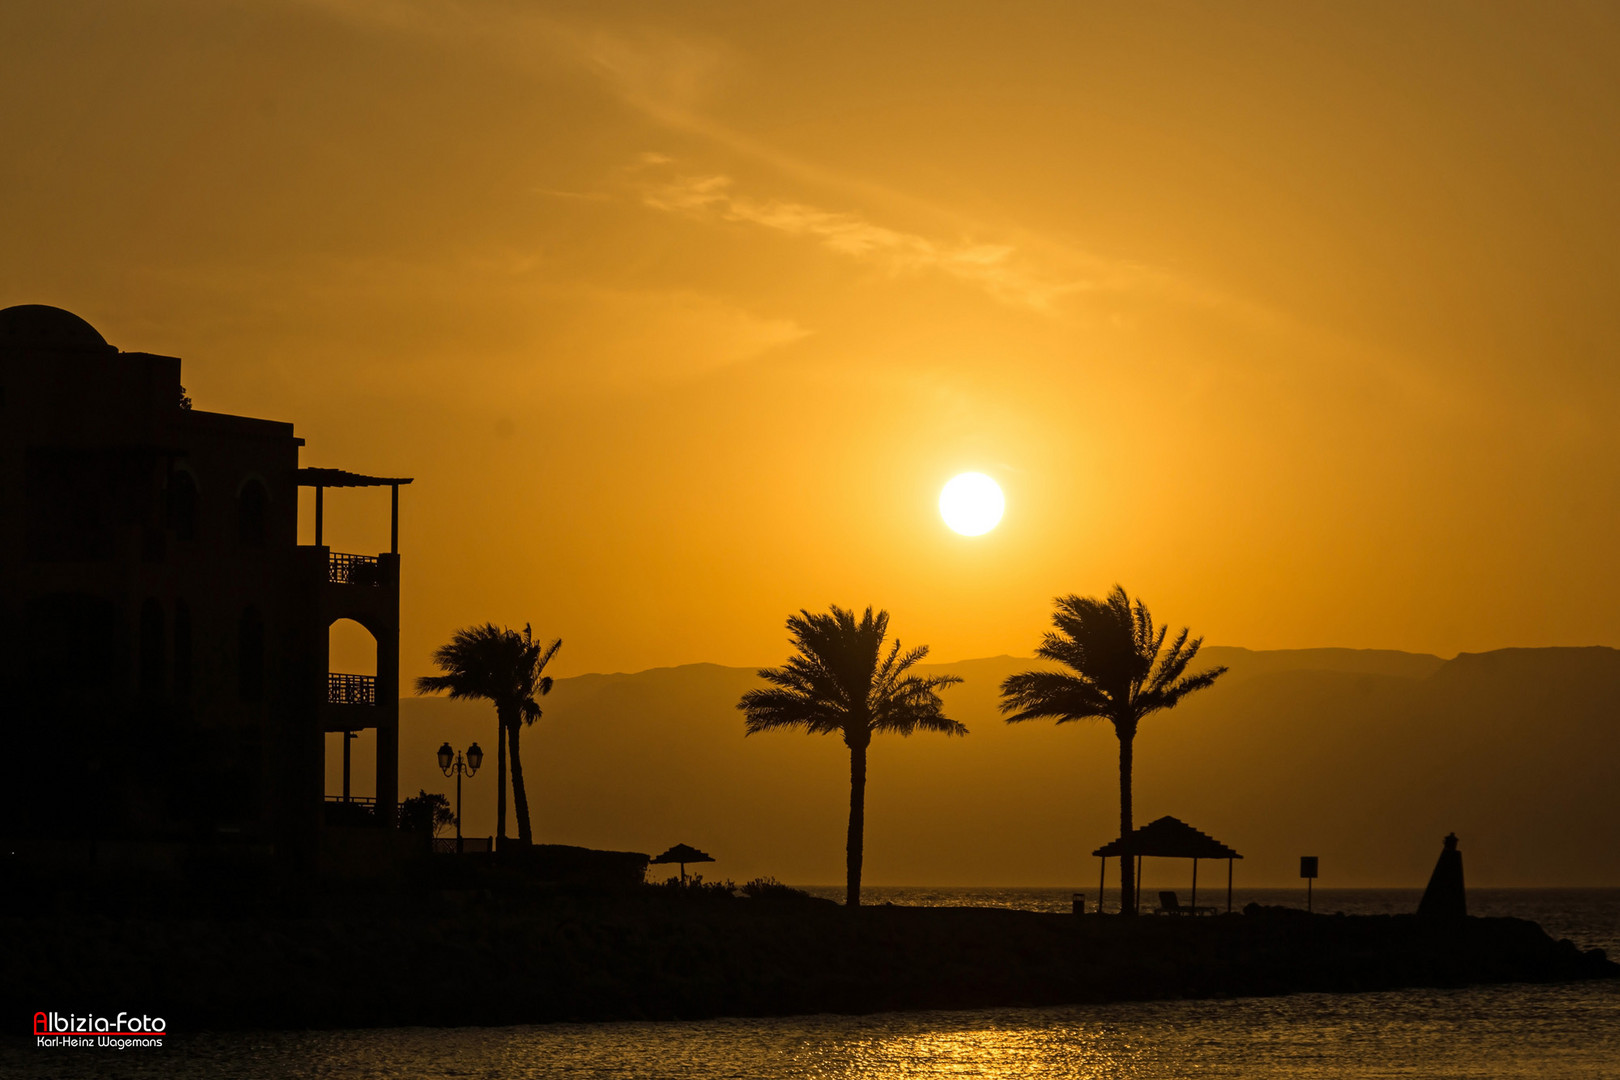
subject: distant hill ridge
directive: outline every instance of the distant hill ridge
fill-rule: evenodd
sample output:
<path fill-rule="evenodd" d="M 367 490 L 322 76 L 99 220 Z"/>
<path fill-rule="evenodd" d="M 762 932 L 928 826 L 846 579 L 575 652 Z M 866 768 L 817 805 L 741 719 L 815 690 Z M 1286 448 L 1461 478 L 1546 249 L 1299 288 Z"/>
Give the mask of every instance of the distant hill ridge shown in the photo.
<path fill-rule="evenodd" d="M 1231 669 L 1215 687 L 1145 721 L 1136 743 L 1135 802 L 1137 822 L 1172 813 L 1242 850 L 1239 879 L 1255 885 L 1293 883 L 1299 854 L 1320 855 L 1324 885 L 1423 885 L 1445 832 L 1459 832 L 1472 884 L 1620 884 L 1620 803 L 1614 774 L 1620 758 L 1620 651 L 1608 647 L 1507 649 L 1446 658 L 1388 650 L 1259 650 L 1207 645 L 1199 662 Z M 523 744 L 537 837 L 552 842 L 652 851 L 684 840 L 717 854 L 709 876 L 744 880 L 762 873 L 803 884 L 840 880 L 848 761 L 839 740 L 782 734 L 744 738 L 735 702 L 757 680 L 756 669 L 701 663 L 636 672 L 589 674 L 559 679 Z M 884 884 L 1046 884 L 1096 888 L 1097 863 L 1088 853 L 1117 834 L 1117 742 L 1102 724 L 1003 723 L 996 708 L 1000 681 L 1034 661 L 1002 655 L 931 666 L 967 680 L 946 692 L 947 711 L 971 729 L 966 738 L 879 739 L 872 752 L 867 841 L 867 879 Z M 438 743 L 482 741 L 493 777 L 494 711 L 482 703 L 410 697 L 402 701 L 401 791 L 453 790 L 432 762 Z M 493 785 L 482 772 L 465 786 L 469 835 L 493 830 Z M 1175 887 L 1187 868 L 1149 861 L 1147 883 Z"/>
<path fill-rule="evenodd" d="M 1207 645 L 1200 650 L 1198 666 L 1228 666 L 1233 676 L 1242 677 L 1285 671 L 1331 671 L 1424 678 L 1450 665 L 1481 665 L 1489 669 L 1526 660 L 1533 663 L 1539 658 L 1577 658 L 1598 665 L 1620 659 L 1620 650 L 1605 646 L 1512 647 L 1478 653 L 1462 652 L 1450 661 L 1437 655 L 1393 650 L 1359 649 L 1332 647 L 1305 649 L 1257 650 L 1236 646 Z M 706 662 L 657 667 L 634 672 L 587 673 L 566 678 L 570 680 L 631 678 L 667 672 L 702 670 L 755 672 L 758 667 L 732 666 Z M 932 670 L 952 670 L 963 667 L 1037 664 L 1032 658 L 1003 655 L 924 665 Z"/>

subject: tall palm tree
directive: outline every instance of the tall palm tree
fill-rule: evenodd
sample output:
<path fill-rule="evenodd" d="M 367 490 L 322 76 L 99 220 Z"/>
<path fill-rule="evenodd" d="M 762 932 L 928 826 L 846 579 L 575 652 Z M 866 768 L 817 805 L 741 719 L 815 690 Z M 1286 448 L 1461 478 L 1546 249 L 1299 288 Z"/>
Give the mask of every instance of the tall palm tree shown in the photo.
<path fill-rule="evenodd" d="M 1047 633 L 1035 655 L 1066 666 L 1073 674 L 1060 671 L 1028 671 L 1003 680 L 1001 709 L 1008 722 L 1054 717 L 1059 724 L 1080 720 L 1106 720 L 1112 724 L 1119 741 L 1120 815 L 1121 837 L 1132 832 L 1132 745 L 1141 719 L 1154 712 L 1173 707 L 1189 694 L 1212 685 L 1227 669 L 1221 666 L 1190 675 L 1185 672 L 1201 647 L 1202 637 L 1190 640 L 1185 627 L 1166 649 L 1167 627 L 1155 628 L 1151 615 L 1140 599 L 1133 603 L 1122 586 L 1117 585 L 1105 599 L 1069 595 L 1055 599 L 1054 632 Z M 1122 912 L 1135 913 L 1135 893 L 1130 854 L 1122 854 Z"/>
<path fill-rule="evenodd" d="M 920 729 L 951 735 L 968 733 L 965 726 L 944 716 L 937 690 L 963 681 L 952 675 L 923 676 L 907 672 L 929 653 L 925 645 L 904 652 L 898 639 L 884 652 L 889 613 L 868 608 L 858 623 L 854 612 L 832 606 L 828 614 L 814 614 L 805 609 L 786 620 L 796 652 L 781 668 L 763 669 L 757 674 L 772 686 L 745 692 L 737 707 L 746 713 L 745 734 L 781 729 L 799 729 L 811 734 L 841 734 L 850 752 L 851 793 L 847 841 L 847 906 L 859 906 L 864 837 L 864 806 L 867 752 L 872 736 L 883 731 L 906 735 Z"/>
<path fill-rule="evenodd" d="M 562 644 L 559 638 L 543 646 L 533 642 L 529 624 L 521 633 L 489 623 L 456 631 L 450 642 L 435 650 L 432 662 L 445 674 L 417 678 L 417 694 L 446 693 L 452 699 L 484 699 L 494 703 L 498 722 L 497 841 L 506 840 L 506 797 L 508 752 L 510 748 L 512 785 L 521 845 L 532 844 L 532 830 L 520 755 L 520 728 L 536 721 L 543 715 L 536 699 L 549 693 L 553 680 L 542 672 Z"/>

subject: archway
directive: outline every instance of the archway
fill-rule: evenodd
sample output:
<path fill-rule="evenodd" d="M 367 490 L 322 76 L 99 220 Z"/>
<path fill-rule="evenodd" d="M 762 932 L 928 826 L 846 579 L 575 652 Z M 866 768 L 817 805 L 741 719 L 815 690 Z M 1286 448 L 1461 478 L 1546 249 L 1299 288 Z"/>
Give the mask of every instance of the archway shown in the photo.
<path fill-rule="evenodd" d="M 352 619 L 339 618 L 328 626 L 328 700 L 335 703 L 359 705 L 374 704 L 380 645 L 375 636 L 362 624 Z M 335 731 L 325 733 L 325 794 L 328 802 L 355 803 L 369 808 L 376 798 L 376 728 L 357 728 L 349 732 Z"/>

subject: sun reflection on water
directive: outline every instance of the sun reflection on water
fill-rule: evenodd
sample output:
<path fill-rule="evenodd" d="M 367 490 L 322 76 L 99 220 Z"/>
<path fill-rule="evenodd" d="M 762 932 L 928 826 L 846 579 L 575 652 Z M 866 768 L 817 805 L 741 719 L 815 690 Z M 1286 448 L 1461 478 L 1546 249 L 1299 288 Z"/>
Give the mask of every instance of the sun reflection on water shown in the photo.
<path fill-rule="evenodd" d="M 1620 1057 L 1620 984 L 1590 983 L 1287 997 L 950 1012 L 475 1028 L 200 1034 L 175 1043 L 148 1072 L 143 1062 L 121 1058 L 129 1074 L 189 1080 L 232 1080 L 270 1076 L 335 1080 L 508 1080 L 798 1080 L 899 1080 L 956 1077 L 1068 1080 L 1365 1080 L 1421 1077 L 1460 1080 L 1553 1080 L 1613 1076 Z M 41 1057 L 0 1041 L 0 1076 L 72 1079 L 104 1075 L 99 1055 Z"/>

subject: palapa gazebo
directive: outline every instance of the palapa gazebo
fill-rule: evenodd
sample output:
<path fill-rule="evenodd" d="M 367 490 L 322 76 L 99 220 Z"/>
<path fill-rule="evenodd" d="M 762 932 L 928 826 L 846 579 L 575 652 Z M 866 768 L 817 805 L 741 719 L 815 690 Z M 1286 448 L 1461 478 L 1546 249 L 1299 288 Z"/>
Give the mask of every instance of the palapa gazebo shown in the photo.
<path fill-rule="evenodd" d="M 1165 816 L 1138 828 L 1096 850 L 1093 854 L 1101 858 L 1102 872 L 1099 883 L 1099 908 L 1100 912 L 1108 858 L 1113 857 L 1136 856 L 1136 900 L 1135 911 L 1140 911 L 1140 892 L 1142 860 L 1145 856 L 1192 859 L 1192 894 L 1191 907 L 1196 908 L 1198 860 L 1203 859 L 1226 859 L 1228 864 L 1227 913 L 1231 912 L 1232 902 L 1233 862 L 1243 857 L 1233 849 L 1172 816 Z"/>
<path fill-rule="evenodd" d="M 715 862 L 713 857 L 689 845 L 682 843 L 672 847 L 650 861 L 650 865 L 663 864 L 679 864 L 682 883 L 686 883 L 686 863 Z"/>

